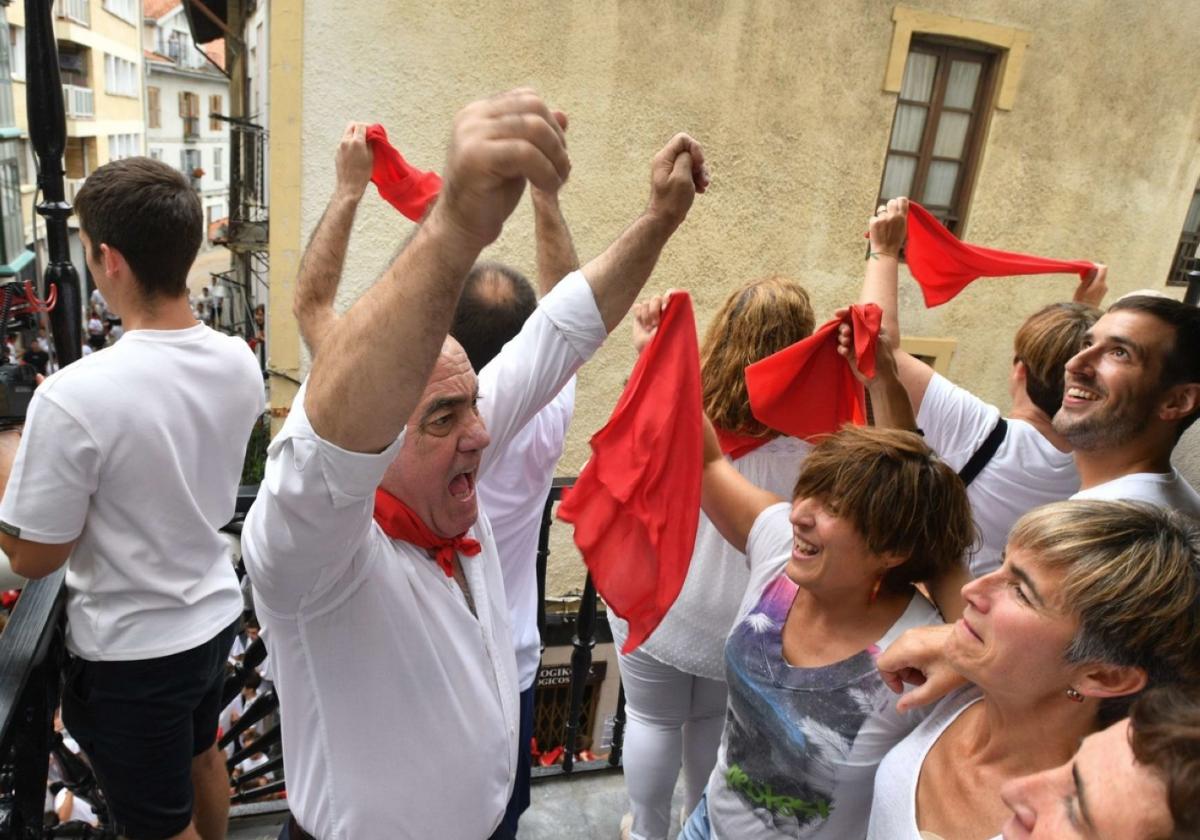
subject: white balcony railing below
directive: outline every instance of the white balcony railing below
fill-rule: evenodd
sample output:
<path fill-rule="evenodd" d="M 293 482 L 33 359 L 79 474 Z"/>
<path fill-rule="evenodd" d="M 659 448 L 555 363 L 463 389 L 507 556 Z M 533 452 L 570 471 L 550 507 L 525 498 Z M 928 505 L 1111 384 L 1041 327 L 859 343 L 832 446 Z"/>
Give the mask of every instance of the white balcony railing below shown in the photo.
<path fill-rule="evenodd" d="M 67 118 L 90 118 L 94 116 L 94 93 L 91 88 L 73 85 L 63 84 L 64 104 Z"/>
<path fill-rule="evenodd" d="M 71 20 L 86 26 L 90 26 L 90 13 L 89 0 L 55 0 L 55 13 L 57 17 Z"/>
<path fill-rule="evenodd" d="M 76 195 L 85 182 L 86 178 L 66 178 L 64 181 L 64 188 L 66 201 L 71 204 L 74 204 Z"/>

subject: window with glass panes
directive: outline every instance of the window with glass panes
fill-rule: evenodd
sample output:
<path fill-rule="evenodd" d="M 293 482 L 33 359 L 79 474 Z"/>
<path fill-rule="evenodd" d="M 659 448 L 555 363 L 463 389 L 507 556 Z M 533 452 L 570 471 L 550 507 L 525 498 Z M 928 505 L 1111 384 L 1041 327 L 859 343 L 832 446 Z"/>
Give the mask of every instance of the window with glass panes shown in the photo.
<path fill-rule="evenodd" d="M 959 232 L 966 214 L 990 104 L 993 54 L 955 46 L 914 40 L 908 56 L 891 133 L 879 198 L 881 202 L 904 195 L 922 204 L 952 231 Z"/>

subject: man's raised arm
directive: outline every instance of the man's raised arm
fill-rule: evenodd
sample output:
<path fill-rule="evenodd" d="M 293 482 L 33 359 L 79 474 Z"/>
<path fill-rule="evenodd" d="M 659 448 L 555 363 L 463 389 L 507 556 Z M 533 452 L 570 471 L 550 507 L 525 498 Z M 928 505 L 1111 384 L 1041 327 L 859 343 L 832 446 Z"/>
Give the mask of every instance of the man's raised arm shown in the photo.
<path fill-rule="evenodd" d="M 373 153 L 366 141 L 366 123 L 349 123 L 335 153 L 336 186 L 328 205 L 308 243 L 300 264 L 293 301 L 293 310 L 303 339 L 314 358 L 322 340 L 338 319 L 333 305 L 343 270 L 348 243 L 357 208 L 372 175 Z"/>
<path fill-rule="evenodd" d="M 566 118 L 553 114 L 532 90 L 517 90 L 469 105 L 457 114 L 447 156 L 442 193 L 430 214 L 376 284 L 335 324 L 324 339 L 308 380 L 304 409 L 313 428 L 324 440 L 352 452 L 380 452 L 395 441 L 416 404 L 446 336 L 465 276 L 482 248 L 494 241 L 520 198 L 527 179 L 540 189 L 556 192 L 571 170 L 560 125 Z"/>
<path fill-rule="evenodd" d="M 563 277 L 579 268 L 579 260 L 567 225 L 561 213 L 558 194 L 541 190 L 535 187 L 530 190 L 533 205 L 536 245 L 537 281 L 539 297 L 546 295 Z"/>
<path fill-rule="evenodd" d="M 681 133 L 676 135 L 654 158 L 651 175 L 651 195 L 648 207 L 604 252 L 587 263 L 582 270 L 590 285 L 606 329 L 611 333 L 633 304 L 650 274 L 666 242 L 686 217 L 696 194 L 704 192 L 709 183 L 701 145 L 689 136 Z"/>

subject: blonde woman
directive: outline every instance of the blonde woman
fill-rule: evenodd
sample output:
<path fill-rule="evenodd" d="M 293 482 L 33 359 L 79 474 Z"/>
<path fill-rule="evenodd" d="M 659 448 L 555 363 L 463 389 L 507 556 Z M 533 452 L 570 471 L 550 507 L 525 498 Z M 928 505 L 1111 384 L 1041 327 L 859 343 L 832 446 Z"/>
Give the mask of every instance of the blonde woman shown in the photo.
<path fill-rule="evenodd" d="M 981 840 L 997 836 L 1010 814 L 998 791 L 1010 780 L 1066 763 L 1084 738 L 1123 717 L 1133 699 L 1149 686 L 1200 681 L 1200 529 L 1191 519 L 1140 502 L 1070 501 L 1045 505 L 1022 516 L 1011 533 L 1003 567 L 963 587 L 964 616 L 946 634 L 944 657 L 972 686 L 955 691 L 938 703 L 919 727 L 884 758 L 877 775 L 868 837 L 883 840 L 942 838 Z"/>
<path fill-rule="evenodd" d="M 716 760 L 726 705 L 723 647 L 750 577 L 746 557 L 729 545 L 702 513 L 688 577 L 674 606 L 654 633 L 636 652 L 618 659 L 627 700 L 623 766 L 632 811 L 622 823 L 622 836 L 639 840 L 664 840 L 670 828 L 670 802 L 682 766 L 684 774 L 684 807 L 689 813 L 698 801 Z M 710 325 L 701 350 L 704 411 L 725 437 L 742 442 L 726 461 L 750 483 L 782 497 L 788 497 L 810 445 L 770 430 L 751 416 L 744 377 L 745 367 L 811 335 L 815 317 L 806 291 L 797 282 L 778 276 L 743 284 L 726 298 Z M 665 298 L 654 298 L 636 306 L 634 343 L 640 353 L 656 328 Z M 619 648 L 624 642 L 628 627 L 616 617 L 609 618 Z"/>

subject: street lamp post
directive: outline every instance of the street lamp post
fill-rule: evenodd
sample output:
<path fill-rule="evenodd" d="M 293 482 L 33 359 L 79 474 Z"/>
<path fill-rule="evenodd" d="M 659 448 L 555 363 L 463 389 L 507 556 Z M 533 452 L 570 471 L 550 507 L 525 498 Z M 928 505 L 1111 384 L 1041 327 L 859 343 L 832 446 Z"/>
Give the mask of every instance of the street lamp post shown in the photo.
<path fill-rule="evenodd" d="M 65 366 L 81 357 L 81 296 L 78 273 L 70 259 L 67 220 L 73 210 L 65 198 L 63 161 L 66 141 L 65 109 L 53 23 L 53 0 L 25 0 L 26 35 L 27 111 L 31 145 L 37 158 L 41 199 L 35 210 L 45 218 L 48 261 L 40 294 L 45 299 L 52 286 L 57 287 L 57 305 L 49 314 L 59 366 Z"/>

